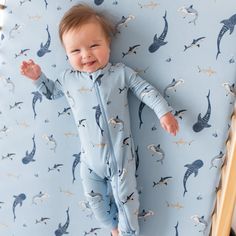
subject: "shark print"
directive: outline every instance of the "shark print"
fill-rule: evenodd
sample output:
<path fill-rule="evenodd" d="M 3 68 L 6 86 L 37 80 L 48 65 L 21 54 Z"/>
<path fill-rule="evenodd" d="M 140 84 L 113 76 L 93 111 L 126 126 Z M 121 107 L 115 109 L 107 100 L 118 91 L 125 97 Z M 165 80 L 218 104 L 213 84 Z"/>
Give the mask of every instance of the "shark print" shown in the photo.
<path fill-rule="evenodd" d="M 2 156 L 2 160 L 7 159 L 13 160 L 13 156 L 17 155 L 15 154 L 17 153 L 8 153 L 4 156 L 3 154 Z"/>
<path fill-rule="evenodd" d="M 147 217 L 155 215 L 154 214 L 154 212 L 150 210 L 147 210 L 147 212 L 144 208 L 139 214 L 138 212 L 138 218 L 143 218 L 144 220 L 145 221 Z"/>
<path fill-rule="evenodd" d="M 192 4 L 190 7 L 186 7 L 184 6 L 179 8 L 178 11 L 181 12 L 182 16 L 183 14 L 183 18 L 186 18 L 188 15 L 193 16 L 194 16 L 193 20 L 192 20 L 187 23 L 194 23 L 194 25 L 196 25 L 196 21 L 198 18 L 198 11 L 192 7 L 194 6 Z"/>
<path fill-rule="evenodd" d="M 153 180 L 153 187 L 157 186 L 158 185 L 162 184 L 167 186 L 168 185 L 168 181 L 173 178 L 172 176 L 168 176 L 166 177 L 161 177 L 159 181 L 158 182 L 154 182 Z"/>
<path fill-rule="evenodd" d="M 21 207 L 23 203 L 23 202 L 26 198 L 26 195 L 23 193 L 20 194 L 16 196 L 15 195 L 13 196 L 15 199 L 13 203 L 13 208 L 12 206 L 13 211 L 14 221 L 16 220 L 16 213 L 15 211 L 17 206 L 19 205 Z"/>
<path fill-rule="evenodd" d="M 64 223 L 63 227 L 61 223 L 59 223 L 58 228 L 54 233 L 55 233 L 55 236 L 61 236 L 65 234 L 69 234 L 69 232 L 67 232 L 68 227 L 69 227 L 70 222 L 69 211 L 69 207 L 66 211 L 67 217 L 65 224 Z"/>
<path fill-rule="evenodd" d="M 223 160 L 224 156 L 225 156 L 223 152 L 221 150 L 220 153 L 212 158 L 211 161 L 211 165 L 209 169 L 214 168 L 212 167 L 216 168 L 219 166 L 215 165 L 215 161 Z"/>
<path fill-rule="evenodd" d="M 101 193 L 97 193 L 92 190 L 90 193 L 88 193 L 89 196 L 93 198 L 96 198 L 94 197 L 99 198 L 99 202 L 104 201 L 103 197 Z"/>
<path fill-rule="evenodd" d="M 124 204 L 125 204 L 130 201 L 134 200 L 133 196 L 134 192 L 131 193 L 131 194 L 127 196 L 125 201 L 120 201 Z"/>
<path fill-rule="evenodd" d="M 38 57 L 42 57 L 47 53 L 51 52 L 51 50 L 49 50 L 49 49 L 51 42 L 51 37 L 49 31 L 48 24 L 46 28 L 46 29 L 48 36 L 48 38 L 45 44 L 43 46 L 43 43 L 40 44 L 40 48 L 37 53 Z"/>
<path fill-rule="evenodd" d="M 222 85 L 225 89 L 227 91 L 226 96 L 228 96 L 230 94 L 235 97 L 236 95 L 236 90 L 234 82 L 231 86 L 230 83 L 226 82 L 227 83 L 223 83 Z"/>
<path fill-rule="evenodd" d="M 204 164 L 202 160 L 198 159 L 199 160 L 195 160 L 193 163 L 189 164 L 186 164 L 184 167 L 188 168 L 187 169 L 184 175 L 183 181 L 184 191 L 183 195 L 184 197 L 187 192 L 186 184 L 189 177 L 190 177 L 193 173 L 195 178 L 198 174 L 199 169 L 203 167 L 203 163 Z"/>
<path fill-rule="evenodd" d="M 165 154 L 163 150 L 161 148 L 159 143 L 157 146 L 153 144 L 151 144 L 146 147 L 153 153 L 152 155 L 153 157 L 155 153 L 156 154 L 160 155 L 161 158 L 155 161 L 160 162 L 161 162 L 162 165 L 163 163 L 163 161 L 165 157 Z"/>
<path fill-rule="evenodd" d="M 68 108 L 64 108 L 62 112 L 58 112 L 58 117 L 62 115 L 66 115 L 64 114 L 70 115 L 71 113 L 71 107 L 66 107 Z"/>
<path fill-rule="evenodd" d="M 43 224 L 47 225 L 47 221 L 51 219 L 48 217 L 41 217 L 38 221 L 36 218 L 35 224 L 45 223 Z"/>
<path fill-rule="evenodd" d="M 208 128 L 212 126 L 208 124 L 208 122 L 210 118 L 211 114 L 211 110 L 210 95 L 210 89 L 207 96 L 208 104 L 208 106 L 206 114 L 205 113 L 204 117 L 201 117 L 201 113 L 199 113 L 197 122 L 193 125 L 193 131 L 195 132 L 199 132 L 203 130 L 204 128 Z"/>
<path fill-rule="evenodd" d="M 142 10 L 142 8 L 149 8 L 153 9 L 161 5 L 153 1 L 148 2 L 150 3 L 144 4 L 138 3 L 138 4 Z"/>
<path fill-rule="evenodd" d="M 163 94 L 164 98 L 170 97 L 169 96 L 168 94 L 167 96 L 167 91 L 170 90 L 174 90 L 176 93 L 176 87 L 184 83 L 184 80 L 181 79 L 177 80 L 173 79 L 171 83 L 165 87 Z"/>
<path fill-rule="evenodd" d="M 91 228 L 89 232 L 84 232 L 84 236 L 92 234 L 97 235 L 97 231 L 101 229 L 102 228 Z"/>
<path fill-rule="evenodd" d="M 186 50 L 195 46 L 198 47 L 200 47 L 200 42 L 207 37 L 200 37 L 196 39 L 193 39 L 192 43 L 188 46 L 184 45 L 184 51 L 186 51 Z"/>
<path fill-rule="evenodd" d="M 42 83 L 44 86 L 46 90 L 45 92 L 42 92 L 45 97 L 50 100 L 52 100 L 53 96 L 52 92 L 50 90 L 47 86 L 45 82 L 42 82 Z"/>
<path fill-rule="evenodd" d="M 177 220 L 177 224 L 175 226 L 175 236 L 178 236 L 179 235 L 178 230 L 179 222 Z"/>
<path fill-rule="evenodd" d="M 46 11 L 47 10 L 48 4 L 47 0 L 44 0 L 45 6 Z"/>
<path fill-rule="evenodd" d="M 15 89 L 15 85 L 11 78 L 9 77 L 5 79 L 3 79 L 3 80 L 7 87 L 8 87 L 9 91 L 10 92 L 14 93 Z"/>
<path fill-rule="evenodd" d="M 75 157 L 74 161 L 72 165 L 72 174 L 73 180 L 72 178 L 72 183 L 74 183 L 75 179 L 76 181 L 75 174 L 75 170 L 76 166 L 80 163 L 80 160 L 81 152 L 78 154 L 73 154 L 74 158 Z"/>
<path fill-rule="evenodd" d="M 25 156 L 22 160 L 22 163 L 25 164 L 30 164 L 28 163 L 33 162 L 36 160 L 34 159 L 33 159 L 35 155 L 36 151 L 35 134 L 32 138 L 33 142 L 33 148 L 31 152 L 29 154 L 29 152 L 27 149 Z"/>
<path fill-rule="evenodd" d="M 105 1 L 103 0 L 94 0 L 94 3 L 99 6 L 100 5 Z"/>
<path fill-rule="evenodd" d="M 37 101 L 39 101 L 41 104 L 42 100 L 42 96 L 41 93 L 40 93 L 37 91 L 31 93 L 34 95 L 32 101 L 32 105 L 34 116 L 34 120 L 36 118 L 37 114 L 35 110 L 35 106 Z"/>
<path fill-rule="evenodd" d="M 175 116 L 182 120 L 183 118 L 184 113 L 188 110 L 185 109 L 180 109 L 182 110 L 176 110 L 174 114 L 174 116 Z"/>
<path fill-rule="evenodd" d="M 12 105 L 9 105 L 10 109 L 10 110 L 16 108 L 21 109 L 21 104 L 23 104 L 23 102 L 16 102 Z"/>
<path fill-rule="evenodd" d="M 27 55 L 26 51 L 27 52 L 31 49 L 21 49 L 19 53 L 17 54 L 15 54 L 15 58 L 17 58 L 23 55 L 26 56 L 27 56 Z"/>
<path fill-rule="evenodd" d="M 144 108 L 146 104 L 144 102 L 140 102 L 139 109 L 138 109 L 139 123 L 139 128 L 140 130 L 143 123 L 142 118 L 142 114 L 143 108 Z"/>
<path fill-rule="evenodd" d="M 37 202 L 40 201 L 42 202 L 43 200 L 48 198 L 50 196 L 46 193 L 43 193 L 41 190 L 39 193 L 32 197 L 32 204 L 38 205 L 37 204 Z"/>
<path fill-rule="evenodd" d="M 124 121 L 119 118 L 118 115 L 114 118 L 112 118 L 107 122 L 112 125 L 114 126 L 112 127 L 116 128 L 117 125 L 121 126 L 121 130 L 120 130 L 121 132 L 124 128 Z"/>
<path fill-rule="evenodd" d="M 216 60 L 217 60 L 220 53 L 221 53 L 220 49 L 220 45 L 222 38 L 227 31 L 231 31 L 228 33 L 231 35 L 233 33 L 235 25 L 236 25 L 236 14 L 235 14 L 233 15 L 228 19 L 224 20 L 223 19 L 220 23 L 224 24 L 223 25 L 218 35 L 217 42 L 217 49 Z"/>
<path fill-rule="evenodd" d="M 123 26 L 127 27 L 128 22 L 135 19 L 135 16 L 131 15 L 126 16 L 128 17 L 122 16 L 121 20 L 116 23 L 115 28 L 117 33 L 120 33 L 119 28 L 121 28 Z"/>
<path fill-rule="evenodd" d="M 192 217 L 191 215 L 191 219 L 195 222 L 195 226 L 199 225 L 203 225 L 204 226 L 203 230 L 198 231 L 201 232 L 203 232 L 203 235 L 205 235 L 207 227 L 208 227 L 208 223 L 207 222 L 204 218 L 204 216 L 201 216 L 201 217 L 197 215 L 193 215 Z"/>
<path fill-rule="evenodd" d="M 93 109 L 95 109 L 96 113 L 95 111 L 95 119 L 98 126 L 101 131 L 101 135 L 103 136 L 103 134 L 104 130 L 102 129 L 100 125 L 100 121 L 99 120 L 102 114 L 100 107 L 100 105 L 96 105 L 98 106 L 94 106 Z"/>
<path fill-rule="evenodd" d="M 52 168 L 48 167 L 48 172 L 55 170 L 58 170 L 56 171 L 60 172 L 60 168 L 64 165 L 62 164 L 54 164 Z"/>
<path fill-rule="evenodd" d="M 57 142 L 53 135 L 53 134 L 49 135 L 43 135 L 42 137 L 46 140 L 46 144 L 49 145 L 50 145 L 50 150 L 54 150 L 52 151 L 56 152 L 57 144 Z"/>
<path fill-rule="evenodd" d="M 129 47 L 129 50 L 126 52 L 122 52 L 122 58 L 123 58 L 128 55 L 132 53 L 136 54 L 137 53 L 136 48 L 140 47 L 142 45 L 139 44 Z"/>
<path fill-rule="evenodd" d="M 162 46 L 166 45 L 168 43 L 164 41 L 166 37 L 168 30 L 168 23 L 166 19 L 167 12 L 165 12 L 165 16 L 164 14 L 163 18 L 165 22 L 165 24 L 164 29 L 162 33 L 159 37 L 158 39 L 157 34 L 154 35 L 153 43 L 149 46 L 149 49 L 148 49 L 150 53 L 154 53 L 156 51 Z"/>

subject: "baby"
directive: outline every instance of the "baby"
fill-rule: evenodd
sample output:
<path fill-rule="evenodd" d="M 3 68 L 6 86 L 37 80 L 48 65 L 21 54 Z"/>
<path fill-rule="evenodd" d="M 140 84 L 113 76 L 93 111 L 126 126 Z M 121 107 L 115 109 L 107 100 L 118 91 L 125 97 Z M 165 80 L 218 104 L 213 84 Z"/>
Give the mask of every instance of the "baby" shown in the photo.
<path fill-rule="evenodd" d="M 81 145 L 81 167 L 80 172 L 85 195 L 96 218 L 102 225 L 110 230 L 113 236 L 139 236 L 138 214 L 139 210 L 139 198 L 136 186 L 134 145 L 131 133 L 127 94 L 129 89 L 143 102 L 153 109 L 160 121 L 161 126 L 172 135 L 176 135 L 179 129 L 177 121 L 171 112 L 172 109 L 154 87 L 138 76 L 136 72 L 123 64 L 112 65 L 109 61 L 111 37 L 114 31 L 112 26 L 105 16 L 86 5 L 78 4 L 69 9 L 61 20 L 59 28 L 59 35 L 73 70 L 68 69 L 63 72 L 59 79 L 54 82 L 46 77 L 39 66 L 32 60 L 21 62 L 21 73 L 34 81 L 39 90 L 49 99 L 55 99 L 65 95 L 71 107 L 78 129 Z M 112 189 L 112 194 L 107 190 Z"/>

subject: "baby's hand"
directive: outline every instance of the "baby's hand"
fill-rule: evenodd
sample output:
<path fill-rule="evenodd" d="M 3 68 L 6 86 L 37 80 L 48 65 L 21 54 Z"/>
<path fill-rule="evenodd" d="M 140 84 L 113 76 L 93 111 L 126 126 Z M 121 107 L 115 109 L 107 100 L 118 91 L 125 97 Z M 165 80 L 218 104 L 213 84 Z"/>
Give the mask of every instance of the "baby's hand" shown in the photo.
<path fill-rule="evenodd" d="M 30 59 L 29 61 L 23 61 L 20 67 L 20 70 L 21 74 L 33 80 L 37 80 L 40 77 L 41 73 L 41 69 L 39 65 L 35 64 L 33 60 Z"/>
<path fill-rule="evenodd" d="M 160 118 L 160 122 L 163 129 L 164 129 L 171 134 L 175 136 L 177 133 L 179 129 L 179 126 L 177 121 L 173 114 L 170 112 L 167 113 Z"/>

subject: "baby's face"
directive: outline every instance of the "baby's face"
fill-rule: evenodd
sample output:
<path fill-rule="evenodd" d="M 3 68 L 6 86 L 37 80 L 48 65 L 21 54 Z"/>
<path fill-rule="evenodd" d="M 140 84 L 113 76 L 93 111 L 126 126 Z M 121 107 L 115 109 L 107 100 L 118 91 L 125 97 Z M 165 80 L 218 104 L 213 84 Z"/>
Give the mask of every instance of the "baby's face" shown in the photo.
<path fill-rule="evenodd" d="M 62 36 L 64 46 L 71 65 L 74 69 L 83 72 L 87 72 L 89 73 L 94 72 L 101 68 L 105 67 L 109 60 L 110 52 L 110 43 L 103 31 L 100 25 L 96 21 L 92 21 L 83 25 L 77 29 L 71 30 L 63 34 L 63 38 Z"/>

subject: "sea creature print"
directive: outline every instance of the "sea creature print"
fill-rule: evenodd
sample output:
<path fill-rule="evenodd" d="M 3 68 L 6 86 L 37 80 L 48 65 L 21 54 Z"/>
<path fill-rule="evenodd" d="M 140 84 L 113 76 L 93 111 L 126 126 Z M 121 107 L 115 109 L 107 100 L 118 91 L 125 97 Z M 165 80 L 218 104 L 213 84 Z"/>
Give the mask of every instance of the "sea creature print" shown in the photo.
<path fill-rule="evenodd" d="M 134 200 L 133 196 L 134 192 L 131 193 L 131 194 L 126 197 L 125 201 L 120 201 L 124 204 L 123 205 L 130 201 Z"/>
<path fill-rule="evenodd" d="M 32 204 L 33 204 L 37 205 L 38 201 L 43 202 L 44 200 L 49 198 L 49 195 L 47 193 L 43 193 L 41 190 L 39 193 L 32 197 Z"/>
<path fill-rule="evenodd" d="M 17 54 L 15 54 L 15 58 L 17 58 L 23 55 L 26 56 L 27 56 L 27 52 L 31 49 L 21 49 L 19 53 Z"/>
<path fill-rule="evenodd" d="M 81 152 L 77 154 L 73 154 L 73 155 L 75 158 L 72 165 L 72 176 L 73 178 L 72 181 L 73 184 L 76 179 L 75 176 L 75 170 L 76 166 L 80 163 Z"/>
<path fill-rule="evenodd" d="M 122 52 L 122 58 L 123 58 L 128 55 L 134 53 L 132 54 L 136 54 L 137 53 L 136 48 L 137 48 L 141 46 L 140 44 L 136 44 L 136 45 L 129 47 L 129 48 L 127 52 Z"/>
<path fill-rule="evenodd" d="M 164 41 L 166 37 L 168 30 L 168 23 L 166 19 L 167 12 L 165 10 L 165 16 L 164 14 L 163 18 L 165 22 L 165 25 L 162 33 L 158 38 L 156 33 L 154 36 L 153 41 L 153 42 L 149 47 L 149 49 L 148 49 L 150 53 L 154 53 L 155 52 L 162 46 L 166 45 L 168 43 Z"/>
<path fill-rule="evenodd" d="M 97 235 L 97 231 L 101 229 L 102 228 L 91 228 L 89 232 L 84 231 L 86 232 L 84 232 L 84 236 L 92 234 Z"/>
<path fill-rule="evenodd" d="M 48 24 L 46 28 L 46 29 L 48 36 L 48 38 L 45 44 L 41 43 L 40 46 L 40 48 L 37 53 L 38 57 L 42 57 L 43 56 L 47 53 L 51 52 L 51 50 L 49 50 L 49 49 L 51 42 L 51 37 L 49 31 Z"/>
<path fill-rule="evenodd" d="M 2 156 L 2 160 L 8 159 L 13 160 L 13 156 L 17 155 L 15 154 L 17 153 L 8 153 L 4 156 L 3 154 Z"/>
<path fill-rule="evenodd" d="M 94 3 L 99 6 L 100 5 L 105 1 L 103 0 L 94 0 Z"/>
<path fill-rule="evenodd" d="M 140 130 L 143 123 L 142 118 L 142 114 L 143 108 L 144 108 L 146 104 L 144 102 L 140 102 L 139 109 L 138 109 L 139 123 L 139 128 Z"/>
<path fill-rule="evenodd" d="M 44 0 L 45 6 L 46 11 L 47 10 L 48 4 L 47 0 Z"/>
<path fill-rule="evenodd" d="M 229 34 L 231 35 L 233 33 L 235 25 L 236 25 L 236 14 L 233 15 L 229 18 L 225 20 L 222 20 L 220 23 L 224 24 L 223 25 L 219 33 L 217 40 L 217 49 L 216 60 L 217 60 L 220 53 L 221 53 L 220 49 L 220 45 L 222 38 L 227 31 L 229 30 L 230 31 Z"/>
<path fill-rule="evenodd" d="M 114 126 L 112 127 L 116 128 L 117 125 L 122 128 L 120 130 L 121 132 L 124 128 L 124 121 L 119 118 L 118 115 L 116 117 L 112 118 L 107 122 L 112 125 Z"/>
<path fill-rule="evenodd" d="M 92 198 L 96 198 L 95 197 L 99 199 L 98 203 L 99 202 L 104 201 L 103 197 L 101 193 L 97 193 L 92 190 L 90 190 L 92 191 L 87 194 Z"/>
<path fill-rule="evenodd" d="M 166 203 L 167 207 L 172 208 L 178 209 L 182 209 L 185 207 L 179 203 L 180 202 L 174 203 L 170 203 L 166 201 Z"/>
<path fill-rule="evenodd" d="M 201 217 L 197 215 L 193 215 L 192 217 L 191 215 L 191 219 L 195 222 L 195 226 L 199 225 L 203 225 L 204 229 L 203 227 L 203 230 L 198 231 L 200 232 L 204 233 L 202 234 L 205 235 L 207 227 L 208 227 L 208 223 L 207 222 L 204 218 L 204 216 L 201 216 Z"/>
<path fill-rule="evenodd" d="M 25 164 L 29 164 L 30 162 L 34 162 L 35 160 L 34 158 L 36 151 L 35 134 L 32 138 L 33 142 L 33 148 L 31 152 L 29 154 L 29 152 L 27 149 L 25 156 L 22 160 L 22 163 Z"/>
<path fill-rule="evenodd" d="M 121 20 L 116 23 L 115 28 L 117 33 L 120 33 L 119 28 L 121 28 L 123 26 L 127 27 L 128 26 L 128 22 L 135 19 L 135 16 L 131 15 L 126 16 L 128 17 L 122 16 Z"/>
<path fill-rule="evenodd" d="M 9 76 L 8 78 L 4 78 L 3 81 L 6 87 L 8 87 L 9 91 L 10 92 L 14 93 L 15 89 L 15 85 Z"/>
<path fill-rule="evenodd" d="M 23 104 L 23 102 L 16 102 L 12 105 L 9 105 L 10 109 L 10 110 L 16 108 L 21 109 L 21 104 Z"/>
<path fill-rule="evenodd" d="M 53 96 L 53 94 L 47 86 L 45 82 L 42 82 L 42 83 L 44 86 L 46 91 L 44 92 L 42 92 L 47 99 L 52 100 Z"/>
<path fill-rule="evenodd" d="M 182 110 L 176 110 L 174 114 L 174 116 L 175 116 L 182 120 L 183 118 L 184 113 L 188 110 L 185 109 L 180 109 Z"/>
<path fill-rule="evenodd" d="M 220 153 L 212 158 L 211 161 L 211 165 L 209 169 L 210 169 L 214 167 L 215 168 L 219 167 L 214 163 L 217 161 L 221 160 L 222 161 L 225 155 L 224 154 L 221 150 Z"/>
<path fill-rule="evenodd" d="M 44 134 L 46 135 L 41 136 L 46 140 L 46 144 L 50 146 L 50 150 L 54 150 L 52 151 L 56 152 L 57 144 L 57 142 L 53 135 L 54 134 L 48 135 Z"/>
<path fill-rule="evenodd" d="M 66 107 L 68 108 L 64 108 L 62 112 L 58 112 L 58 117 L 62 115 L 66 115 L 64 114 L 70 115 L 71 113 L 71 107 Z"/>
<path fill-rule="evenodd" d="M 216 74 L 216 71 L 215 71 L 210 67 L 206 69 L 201 69 L 198 65 L 198 69 L 199 73 L 203 73 L 210 77 L 215 74 Z"/>
<path fill-rule="evenodd" d="M 195 178 L 198 174 L 199 169 L 203 167 L 203 163 L 204 164 L 202 160 L 198 159 L 199 160 L 195 160 L 194 162 L 190 164 L 186 164 L 184 167 L 188 168 L 187 169 L 184 175 L 183 181 L 184 191 L 183 195 L 184 197 L 187 192 L 187 188 L 186 186 L 188 178 L 189 178 L 193 173 Z"/>
<path fill-rule="evenodd" d="M 207 37 L 200 37 L 196 39 L 193 39 L 192 43 L 188 46 L 184 45 L 184 51 L 185 51 L 190 48 L 195 47 L 195 46 L 199 48 L 200 46 L 200 42 Z"/>
<path fill-rule="evenodd" d="M 162 165 L 163 163 L 163 161 L 165 157 L 165 153 L 164 152 L 160 146 L 160 144 L 159 144 L 156 146 L 155 144 L 151 144 L 147 146 L 148 150 L 150 150 L 152 152 L 152 156 L 154 156 L 156 154 L 160 155 L 161 158 L 155 161 L 160 162 L 161 162 Z"/>
<path fill-rule="evenodd" d="M 68 100 L 69 98 L 71 102 L 71 106 L 74 107 L 75 105 L 75 100 L 71 95 L 68 90 L 66 93 L 66 94 L 68 98 Z"/>
<path fill-rule="evenodd" d="M 46 225 L 47 225 L 47 221 L 51 219 L 48 217 L 41 217 L 38 221 L 36 218 L 35 224 L 44 223 Z"/>
<path fill-rule="evenodd" d="M 139 213 L 138 214 L 138 218 L 140 218 L 144 219 L 145 222 L 146 220 L 146 218 L 150 216 L 153 216 L 154 214 L 154 212 L 150 210 L 146 210 L 144 209 Z"/>
<path fill-rule="evenodd" d="M 69 207 L 66 211 L 67 217 L 65 224 L 63 225 L 60 223 L 59 222 L 58 229 L 54 232 L 55 234 L 55 236 L 61 236 L 65 234 L 69 234 L 69 232 L 67 232 L 68 227 L 69 227 L 70 222 L 69 211 Z"/>
<path fill-rule="evenodd" d="M 155 182 L 154 180 L 153 183 L 153 187 L 158 186 L 156 185 L 161 185 L 162 184 L 167 186 L 169 181 L 169 180 L 173 178 L 172 176 L 169 176 L 165 177 L 161 177 L 159 181 Z"/>
<path fill-rule="evenodd" d="M 226 96 L 228 96 L 230 94 L 235 97 L 236 95 L 236 90 L 234 82 L 231 86 L 230 83 L 226 82 L 224 83 L 222 85 L 225 89 L 227 91 Z"/>
<path fill-rule="evenodd" d="M 100 107 L 100 105 L 96 105 L 98 106 L 94 106 L 93 109 L 95 109 L 95 119 L 98 126 L 101 131 L 101 135 L 103 136 L 103 134 L 104 130 L 101 128 L 100 121 L 99 121 L 102 114 Z"/>
<path fill-rule="evenodd" d="M 16 196 L 16 195 L 13 196 L 15 199 L 13 203 L 13 208 L 12 206 L 13 211 L 14 221 L 16 220 L 16 214 L 15 210 L 16 212 L 16 207 L 19 205 L 21 207 L 23 203 L 23 202 L 26 198 L 26 195 L 23 193 L 20 194 Z"/>
<path fill-rule="evenodd" d="M 64 165 L 62 164 L 54 164 L 52 168 L 48 167 L 48 172 L 55 170 L 58 170 L 56 171 L 60 172 L 60 168 Z"/>
<path fill-rule="evenodd" d="M 31 93 L 34 95 L 32 101 L 32 105 L 34 116 L 34 120 L 36 118 L 37 114 L 35 110 L 35 106 L 37 101 L 39 101 L 41 104 L 42 100 L 42 96 L 41 93 L 40 93 L 37 91 Z"/>
<path fill-rule="evenodd" d="M 166 86 L 163 93 L 164 98 L 170 97 L 169 96 L 168 94 L 167 96 L 167 91 L 172 90 L 174 90 L 176 93 L 176 87 L 184 83 L 184 80 L 182 79 L 177 80 L 173 79 L 171 83 Z"/>
<path fill-rule="evenodd" d="M 159 6 L 161 5 L 153 1 L 149 1 L 151 2 L 144 4 L 138 3 L 138 4 L 142 10 L 142 8 L 147 8 L 154 9 Z"/>
<path fill-rule="evenodd" d="M 183 16 L 183 18 L 186 18 L 188 16 L 193 16 L 194 18 L 187 23 L 194 23 L 192 24 L 196 25 L 196 21 L 198 18 L 198 11 L 192 7 L 194 6 L 192 5 L 189 7 L 184 6 L 179 8 L 178 10 Z"/>
<path fill-rule="evenodd" d="M 207 96 L 208 106 L 206 113 L 203 117 L 201 117 L 201 113 L 199 113 L 197 122 L 193 125 L 193 131 L 195 132 L 199 132 L 203 130 L 204 128 L 208 128 L 212 126 L 208 124 L 208 122 L 210 118 L 211 114 L 211 110 L 210 95 L 210 89 Z"/>
<path fill-rule="evenodd" d="M 177 224 L 175 226 L 175 236 L 178 236 L 179 235 L 178 230 L 179 222 L 177 220 Z"/>

